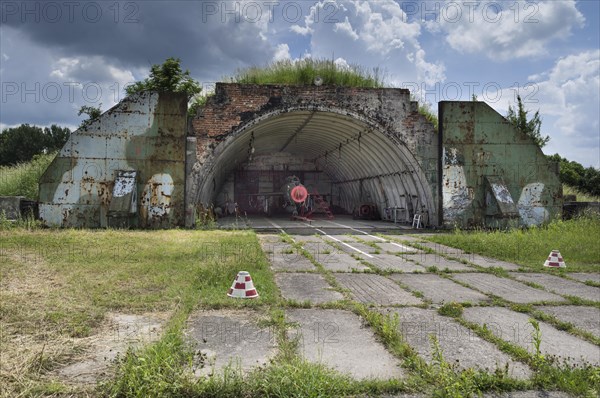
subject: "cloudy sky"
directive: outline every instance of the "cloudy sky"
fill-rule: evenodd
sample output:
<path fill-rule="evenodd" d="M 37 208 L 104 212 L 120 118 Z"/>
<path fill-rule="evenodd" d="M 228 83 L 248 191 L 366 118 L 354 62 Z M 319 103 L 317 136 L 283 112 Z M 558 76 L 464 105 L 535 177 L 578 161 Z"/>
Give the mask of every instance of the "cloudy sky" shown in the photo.
<path fill-rule="evenodd" d="M 557 153 L 588 166 L 600 167 L 600 1 L 461 1 L 327 0 L 287 1 L 8 1 L 0 2 L 0 72 L 1 90 L 0 127 L 27 123 L 41 125 L 58 124 L 74 128 L 80 121 L 76 111 L 83 105 L 102 105 L 103 111 L 123 98 L 123 87 L 128 83 L 146 77 L 150 66 L 173 56 L 181 58 L 184 67 L 208 89 L 217 81 L 241 68 L 281 59 L 322 58 L 333 59 L 340 64 L 357 64 L 383 71 L 388 85 L 409 88 L 436 108 L 439 100 L 468 100 L 473 93 L 503 114 L 519 92 L 529 110 L 541 110 L 543 133 L 552 137 L 544 152 Z"/>

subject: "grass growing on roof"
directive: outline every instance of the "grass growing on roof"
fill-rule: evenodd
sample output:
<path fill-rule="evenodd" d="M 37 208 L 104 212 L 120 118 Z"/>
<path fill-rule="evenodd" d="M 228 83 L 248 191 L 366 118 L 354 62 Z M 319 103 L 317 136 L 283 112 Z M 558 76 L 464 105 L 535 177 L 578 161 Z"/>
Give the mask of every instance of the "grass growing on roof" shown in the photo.
<path fill-rule="evenodd" d="M 263 67 L 253 67 L 239 70 L 230 80 L 237 83 L 252 84 L 275 84 L 298 85 L 313 85 L 316 77 L 320 77 L 325 85 L 334 85 L 347 87 L 384 88 L 383 76 L 378 68 L 371 70 L 357 65 L 341 66 L 330 60 L 306 58 L 302 60 L 294 61 L 287 60 L 275 62 Z"/>

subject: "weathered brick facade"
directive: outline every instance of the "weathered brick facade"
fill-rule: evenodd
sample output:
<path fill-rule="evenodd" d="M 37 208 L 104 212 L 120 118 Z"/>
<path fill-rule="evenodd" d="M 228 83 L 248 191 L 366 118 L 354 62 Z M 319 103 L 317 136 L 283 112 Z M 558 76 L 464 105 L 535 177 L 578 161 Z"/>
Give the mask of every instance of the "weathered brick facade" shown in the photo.
<path fill-rule="evenodd" d="M 306 124 L 299 127 L 290 125 L 289 136 L 295 134 L 293 127 L 311 131 L 307 133 L 302 132 L 299 137 L 310 137 L 312 152 L 304 147 L 302 154 L 308 158 L 316 157 L 321 149 L 326 150 L 325 157 L 334 149 L 348 148 L 349 156 L 358 156 L 346 169 L 365 156 L 360 151 L 373 151 L 379 155 L 359 170 L 340 174 L 346 176 L 340 186 L 346 198 L 343 202 L 346 210 L 351 211 L 353 206 L 370 198 L 378 201 L 382 211 L 387 207 L 398 206 L 400 201 L 410 197 L 419 197 L 419 206 L 426 208 L 433 222 L 437 222 L 437 178 L 438 140 L 433 127 L 417 110 L 417 104 L 411 101 L 409 91 L 404 89 L 343 88 L 339 87 L 251 85 L 218 83 L 215 93 L 192 121 L 193 130 L 196 140 L 196 160 L 193 173 L 188 179 L 189 214 L 194 203 L 211 203 L 220 181 L 211 182 L 216 169 L 222 169 L 235 159 L 219 163 L 220 153 L 237 138 L 253 130 L 259 132 L 263 123 L 268 123 L 269 119 L 295 115 L 301 113 L 324 115 L 333 130 L 336 116 L 342 123 L 354 123 L 353 135 L 339 135 L 339 145 L 319 145 L 319 135 L 331 138 L 328 128 L 314 127 L 324 123 L 307 117 Z M 362 145 L 352 143 L 373 131 L 372 139 L 377 145 Z M 385 188 L 374 186 L 378 184 L 390 188 L 388 193 Z M 344 168 L 341 162 L 333 168 Z M 367 199 L 359 197 L 367 191 Z"/>

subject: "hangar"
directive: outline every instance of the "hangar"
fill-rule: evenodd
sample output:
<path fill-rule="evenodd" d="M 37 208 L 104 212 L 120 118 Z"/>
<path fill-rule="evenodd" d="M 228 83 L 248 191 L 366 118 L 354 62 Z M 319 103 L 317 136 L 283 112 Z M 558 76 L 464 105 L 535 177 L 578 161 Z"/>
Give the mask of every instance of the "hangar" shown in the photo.
<path fill-rule="evenodd" d="M 442 102 L 438 104 L 439 127 L 435 128 L 419 111 L 408 90 L 391 88 L 358 88 L 331 86 L 300 86 L 218 83 L 214 93 L 192 118 L 187 116 L 187 98 L 184 94 L 144 92 L 127 97 L 84 128 L 75 131 L 40 180 L 39 216 L 46 225 L 68 227 L 128 227 L 147 228 L 194 227 L 198 208 L 215 207 L 221 214 L 230 210 L 249 215 L 258 214 L 272 217 L 296 215 L 332 216 L 343 214 L 408 222 L 418 214 L 427 226 L 476 226 L 537 225 L 559 215 L 562 209 L 562 187 L 558 179 L 558 166 L 549 163 L 536 144 L 484 102 Z M 301 204 L 293 202 L 285 192 L 290 183 L 307 187 Z"/>

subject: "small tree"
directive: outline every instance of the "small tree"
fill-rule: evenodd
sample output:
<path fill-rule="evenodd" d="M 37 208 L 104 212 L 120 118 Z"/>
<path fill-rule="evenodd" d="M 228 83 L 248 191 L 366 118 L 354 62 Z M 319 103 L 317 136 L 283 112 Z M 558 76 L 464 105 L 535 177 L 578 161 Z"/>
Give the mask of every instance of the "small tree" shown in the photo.
<path fill-rule="evenodd" d="M 542 136 L 540 131 L 542 122 L 539 114 L 539 110 L 535 112 L 534 116 L 531 120 L 527 120 L 527 118 L 529 111 L 524 108 L 520 94 L 517 97 L 518 102 L 516 111 L 510 104 L 506 118 L 506 119 L 514 125 L 518 129 L 534 140 L 535 143 L 541 148 L 545 146 L 549 142 L 550 138 L 549 136 Z"/>
<path fill-rule="evenodd" d="M 149 90 L 153 91 L 185 93 L 190 97 L 201 92 L 201 85 L 191 77 L 189 70 L 182 71 L 180 64 L 180 58 L 169 58 L 161 65 L 156 64 L 151 67 L 150 76 L 142 81 L 136 82 L 126 88 L 127 95 Z"/>
<path fill-rule="evenodd" d="M 84 114 L 88 116 L 87 119 L 83 120 L 78 128 L 87 128 L 92 122 L 100 117 L 102 113 L 101 108 L 102 103 L 95 107 L 86 105 L 82 106 L 78 112 L 78 116 Z"/>

